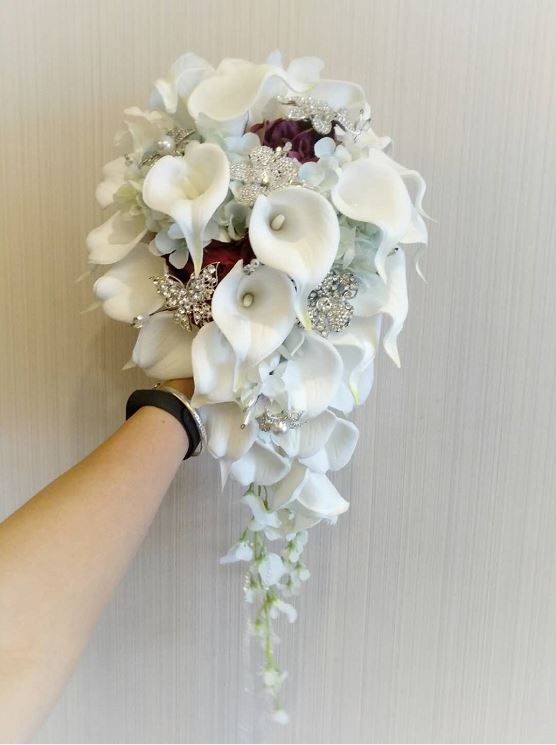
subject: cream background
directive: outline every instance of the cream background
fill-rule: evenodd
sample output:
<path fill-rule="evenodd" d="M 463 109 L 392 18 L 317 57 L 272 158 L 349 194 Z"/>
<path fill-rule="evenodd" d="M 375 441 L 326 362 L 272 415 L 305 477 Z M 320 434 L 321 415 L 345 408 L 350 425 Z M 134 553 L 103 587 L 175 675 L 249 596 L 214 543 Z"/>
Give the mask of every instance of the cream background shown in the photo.
<path fill-rule="evenodd" d="M 556 737 L 555 382 L 555 59 L 556 3 L 552 0 L 257 0 L 165 0 L 2 0 L 0 7 L 0 66 L 2 146 L 0 154 L 1 308 L 0 342 L 1 510 L 4 516 L 85 454 L 120 423 L 127 394 L 142 381 L 136 372 L 120 372 L 130 353 L 135 332 L 96 313 L 79 315 L 91 301 L 90 283 L 74 281 L 86 269 L 84 235 L 101 218 L 92 198 L 102 164 L 112 156 L 112 138 L 124 106 L 144 103 L 151 82 L 182 52 L 192 48 L 215 62 L 225 55 L 259 59 L 279 45 L 287 57 L 310 52 L 326 58 L 328 75 L 364 82 L 373 107 L 375 130 L 395 137 L 395 158 L 422 171 L 430 184 L 426 207 L 437 219 L 424 265 L 429 284 L 410 278 L 410 317 L 401 340 L 402 372 L 382 357 L 370 402 L 355 416 L 362 435 L 354 463 L 335 479 L 353 507 L 337 527 L 314 530 L 307 558 L 314 575 L 299 602 L 300 621 L 284 631 L 283 651 L 290 676 L 286 699 L 294 722 L 288 729 L 270 729 L 257 719 L 257 704 L 242 690 L 251 683 L 244 671 L 240 570 L 220 567 L 216 561 L 238 534 L 243 517 L 236 488 L 219 494 L 217 468 L 208 458 L 188 465 L 180 472 L 127 578 L 119 588 L 69 686 L 37 738 L 41 742 L 221 742 L 250 741 L 334 742 L 553 741 Z"/>

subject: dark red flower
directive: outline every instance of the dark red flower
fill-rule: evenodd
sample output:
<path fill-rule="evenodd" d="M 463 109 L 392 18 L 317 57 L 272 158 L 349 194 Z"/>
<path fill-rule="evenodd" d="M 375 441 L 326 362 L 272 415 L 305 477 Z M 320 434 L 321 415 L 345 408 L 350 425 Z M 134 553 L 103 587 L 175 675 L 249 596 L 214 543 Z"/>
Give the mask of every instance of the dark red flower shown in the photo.
<path fill-rule="evenodd" d="M 308 120 L 297 121 L 286 119 L 278 119 L 253 125 L 250 130 L 258 135 L 262 144 L 273 148 L 282 147 L 288 142 L 292 143 L 292 148 L 288 154 L 291 158 L 295 158 L 302 163 L 317 160 L 314 151 L 314 146 L 318 140 L 325 136 L 315 131 Z"/>
<path fill-rule="evenodd" d="M 219 282 L 223 279 L 240 259 L 243 259 L 244 265 L 256 257 L 249 241 L 248 234 L 244 238 L 228 243 L 216 240 L 211 241 L 203 250 L 203 255 L 202 266 L 219 262 L 217 273 Z M 183 269 L 178 269 L 172 266 L 168 261 L 168 257 L 166 256 L 167 265 L 171 274 L 177 277 L 185 284 L 193 273 L 193 263 L 190 258 Z"/>

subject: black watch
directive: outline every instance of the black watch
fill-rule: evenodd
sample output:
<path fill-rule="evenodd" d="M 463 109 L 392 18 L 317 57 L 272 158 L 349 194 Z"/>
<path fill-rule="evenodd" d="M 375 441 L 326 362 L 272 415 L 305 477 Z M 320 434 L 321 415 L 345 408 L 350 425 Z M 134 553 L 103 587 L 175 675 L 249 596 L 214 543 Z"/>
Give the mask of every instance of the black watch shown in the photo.
<path fill-rule="evenodd" d="M 130 418 L 140 408 L 144 406 L 153 406 L 161 409 L 167 412 L 173 416 L 181 423 L 185 430 L 188 437 L 189 445 L 188 449 L 184 457 L 184 460 L 192 456 L 198 448 L 201 441 L 201 436 L 197 425 L 191 413 L 182 401 L 170 392 L 156 389 L 140 389 L 134 391 L 130 396 L 126 404 L 126 420 Z"/>

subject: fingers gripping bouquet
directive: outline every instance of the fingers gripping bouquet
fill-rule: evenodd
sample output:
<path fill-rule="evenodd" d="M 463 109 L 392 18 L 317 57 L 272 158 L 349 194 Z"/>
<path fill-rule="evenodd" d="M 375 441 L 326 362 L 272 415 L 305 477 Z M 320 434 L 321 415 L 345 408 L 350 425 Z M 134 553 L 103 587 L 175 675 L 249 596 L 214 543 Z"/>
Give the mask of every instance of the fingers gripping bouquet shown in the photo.
<path fill-rule="evenodd" d="M 288 601 L 310 574 L 300 559 L 309 529 L 322 521 L 332 524 L 349 506 L 326 475 L 350 463 L 359 432 L 347 416 L 368 397 L 373 381 L 373 361 L 381 339 L 386 353 L 399 365 L 396 341 L 407 313 L 405 245 L 428 241 L 421 205 L 426 185 L 419 174 L 398 164 L 384 152 L 391 141 L 372 132 L 369 106 L 359 84 L 321 78 L 322 61 L 311 57 L 295 59 L 285 68 L 277 52 L 261 65 L 238 59 L 224 59 L 217 68 L 190 52 L 177 60 L 167 76 L 155 82 L 147 111 L 132 107 L 124 112 L 125 129 L 116 137 L 123 154 L 105 165 L 96 195 L 101 207 L 111 208 L 111 217 L 87 237 L 90 262 L 107 267 L 93 287 L 107 315 L 140 329 L 131 362 L 156 379 L 194 376 L 194 403 L 205 423 L 210 453 L 219 461 L 223 485 L 230 476 L 247 488 L 242 500 L 252 515 L 243 533 L 222 562 L 248 561 L 245 599 L 255 607 L 252 627 L 266 654 L 261 680 L 273 698 L 276 720 L 287 718 L 279 702 L 279 688 L 285 676 L 276 665 L 273 620 L 283 613 L 292 622 L 297 612 Z"/>

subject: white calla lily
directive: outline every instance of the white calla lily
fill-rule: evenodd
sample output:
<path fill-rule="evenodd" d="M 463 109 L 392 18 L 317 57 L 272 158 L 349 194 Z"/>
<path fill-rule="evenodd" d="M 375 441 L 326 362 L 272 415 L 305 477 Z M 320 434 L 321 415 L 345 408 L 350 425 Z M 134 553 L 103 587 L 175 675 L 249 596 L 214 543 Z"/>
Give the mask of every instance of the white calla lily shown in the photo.
<path fill-rule="evenodd" d="M 229 183 L 229 162 L 223 150 L 214 144 L 191 142 L 186 148 L 183 157 L 165 156 L 158 160 L 148 173 L 143 184 L 143 199 L 149 207 L 172 217 L 183 233 L 197 274 L 201 270 L 203 246 L 203 232 L 215 212 L 227 195 Z"/>
<path fill-rule="evenodd" d="M 296 282 L 297 294 L 295 301 L 296 313 L 305 327 L 311 326 L 306 307 L 307 296 L 314 287 L 319 284 L 330 269 L 336 254 L 340 237 L 339 225 L 335 211 L 327 200 L 319 194 L 301 187 L 289 187 L 273 192 L 267 196 L 261 195 L 257 198 L 250 218 L 249 231 L 250 240 L 254 253 L 263 263 L 289 275 Z"/>
<path fill-rule="evenodd" d="M 411 226 L 414 210 L 409 193 L 403 180 L 398 172 L 384 160 L 386 156 L 379 150 L 370 150 L 368 157 L 346 163 L 340 173 L 339 179 L 331 191 L 331 200 L 338 211 L 352 219 L 373 224 L 380 228 L 383 233 L 383 240 L 381 244 L 380 253 L 375 260 L 380 275 L 384 278 L 384 261 L 387 253 L 403 239 Z"/>
<path fill-rule="evenodd" d="M 354 317 L 349 326 L 343 331 L 333 335 L 333 343 L 343 362 L 343 370 L 342 379 L 330 406 L 345 413 L 352 411 L 355 405 L 360 405 L 367 397 L 371 389 L 373 381 L 374 360 L 379 342 L 382 317 L 379 314 L 369 318 Z"/>
<path fill-rule="evenodd" d="M 86 243 L 89 253 L 89 262 L 96 264 L 112 264 L 124 258 L 143 238 L 147 232 L 144 215 L 140 214 L 132 217 L 119 211 L 113 214 L 106 222 L 89 232 L 86 239 Z"/>
<path fill-rule="evenodd" d="M 274 440 L 286 453 L 290 457 L 308 458 L 324 447 L 334 430 L 337 418 L 331 411 L 326 410 L 319 415 L 304 422 L 298 427 L 289 429 L 284 433 L 271 435 Z"/>
<path fill-rule="evenodd" d="M 300 463 L 308 467 L 313 471 L 323 474 L 330 470 L 338 470 L 344 467 L 350 461 L 358 441 L 359 431 L 355 424 L 343 418 L 336 417 L 334 427 L 329 437 L 319 451 L 305 458 L 300 457 Z"/>
<path fill-rule="evenodd" d="M 333 518 L 346 511 L 349 507 L 349 503 L 343 498 L 325 475 L 312 471 L 298 462 L 294 462 L 288 474 L 276 485 L 272 495 L 272 510 L 278 510 L 297 502 L 303 508 L 314 515 L 316 519 Z"/>
<path fill-rule="evenodd" d="M 94 283 L 93 290 L 96 295 L 102 302 L 104 312 L 110 317 L 116 320 L 131 323 L 136 316 L 143 315 L 148 315 L 161 307 L 163 301 L 150 277 L 162 273 L 165 265 L 164 260 L 153 255 L 145 244 L 140 244 L 120 261 L 115 264 Z"/>
<path fill-rule="evenodd" d="M 187 332 L 174 321 L 172 312 L 162 312 L 151 317 L 140 330 L 132 355 L 133 362 L 140 367 L 151 377 L 163 380 L 191 377 L 193 372 L 191 354 L 191 347 L 196 332 Z"/>
<path fill-rule="evenodd" d="M 390 316 L 391 322 L 383 337 L 383 345 L 386 352 L 398 367 L 401 365 L 397 345 L 397 339 L 406 319 L 408 310 L 408 303 L 406 269 L 405 253 L 399 248 L 388 260 L 387 272 L 388 300 L 386 304 L 382 309 L 383 313 Z"/>
<path fill-rule="evenodd" d="M 255 121 L 259 121 L 264 106 L 275 91 L 273 90 L 265 92 L 273 78 L 281 80 L 290 88 L 298 92 L 304 91 L 309 87 L 307 83 L 296 79 L 293 75 L 277 65 L 269 64 L 254 64 L 245 60 L 226 58 L 219 65 L 214 75 L 200 82 L 192 92 L 188 100 L 189 115 L 196 121 L 202 114 L 215 122 L 231 124 L 239 131 L 239 123 L 245 124 L 249 118 Z"/>
<path fill-rule="evenodd" d="M 258 364 L 280 346 L 289 333 L 295 321 L 295 313 L 293 309 L 293 301 L 295 293 L 291 280 L 284 274 L 268 266 L 260 266 L 250 274 L 243 272 L 243 263 L 240 259 L 217 287 L 212 298 L 212 312 L 214 320 L 233 348 L 238 361 L 249 366 Z"/>
<path fill-rule="evenodd" d="M 343 367 L 341 357 L 333 345 L 316 333 L 305 331 L 303 343 L 286 363 L 282 375 L 289 401 L 289 408 L 303 411 L 308 418 L 314 417 L 326 410 L 334 397 L 341 381 Z"/>
<path fill-rule="evenodd" d="M 193 340 L 192 349 L 193 375 L 195 382 L 195 393 L 192 401 L 195 406 L 199 406 L 209 402 L 214 403 L 231 401 L 235 398 L 233 385 L 236 360 L 232 347 L 215 323 L 211 322 L 202 327 Z"/>
<path fill-rule="evenodd" d="M 325 101 L 333 110 L 346 109 L 357 120 L 360 112 L 363 112 L 363 116 L 368 117 L 370 110 L 363 89 L 360 85 L 352 82 L 327 79 L 322 79 L 315 83 L 309 90 L 308 95 L 315 99 Z"/>
<path fill-rule="evenodd" d="M 271 485 L 283 478 L 289 470 L 290 466 L 289 459 L 283 457 L 277 453 L 271 445 L 260 441 L 255 441 L 251 448 L 242 457 L 231 464 L 230 473 L 240 484 L 247 485 L 254 483 L 261 485 Z"/>
<path fill-rule="evenodd" d="M 172 65 L 167 76 L 156 80 L 149 101 L 151 108 L 161 108 L 171 114 L 176 114 L 180 100 L 185 101 L 193 89 L 198 85 L 200 81 L 214 73 L 214 69 L 206 60 L 194 53 L 186 53 L 178 58 Z"/>
<path fill-rule="evenodd" d="M 98 185 L 95 194 L 97 201 L 102 209 L 106 208 L 114 202 L 114 197 L 119 188 L 125 183 L 125 179 L 126 165 L 124 155 L 105 164 L 102 169 L 103 180 Z"/>
<path fill-rule="evenodd" d="M 228 402 L 204 406 L 200 412 L 205 422 L 208 441 L 208 448 L 214 457 L 235 461 L 242 457 L 248 451 L 255 441 L 257 436 L 257 428 L 255 423 L 251 422 L 242 428 L 244 415 L 238 404 L 234 402 Z"/>

